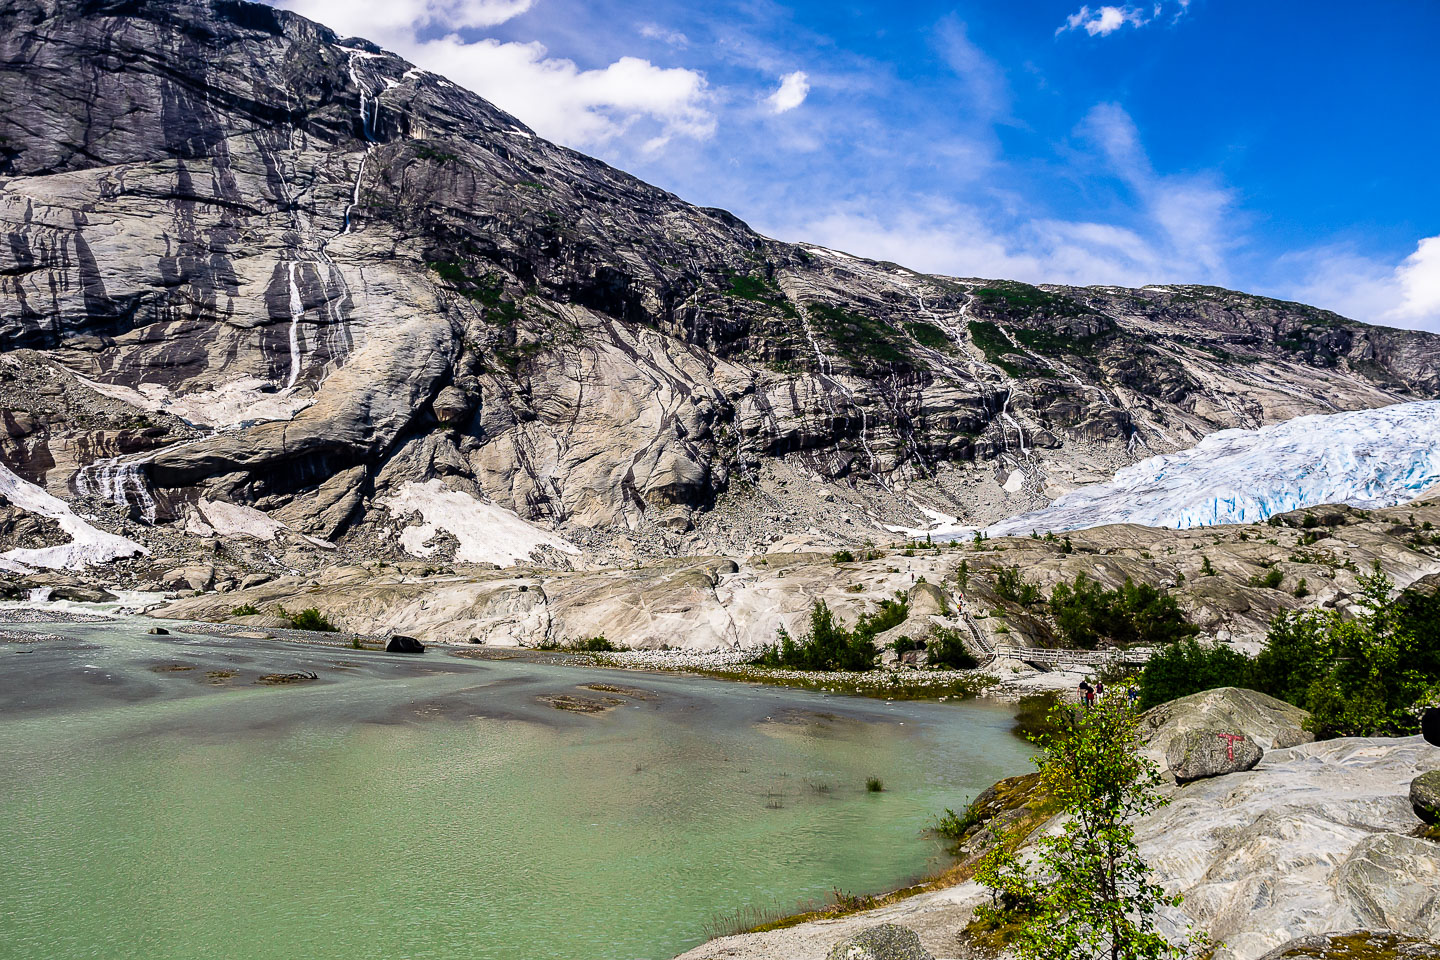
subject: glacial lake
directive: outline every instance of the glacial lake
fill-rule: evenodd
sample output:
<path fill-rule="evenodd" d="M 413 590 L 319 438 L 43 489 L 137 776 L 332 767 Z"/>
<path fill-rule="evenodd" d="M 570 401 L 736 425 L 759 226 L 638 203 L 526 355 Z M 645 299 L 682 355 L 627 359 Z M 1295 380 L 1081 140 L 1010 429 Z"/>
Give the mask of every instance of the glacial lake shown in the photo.
<path fill-rule="evenodd" d="M 7 958 L 173 958 L 579 960 L 662 960 L 702 942 L 717 915 L 821 900 L 837 888 L 856 894 L 888 890 L 948 862 L 925 828 L 944 807 L 958 808 L 995 779 L 1029 770 L 1030 749 L 1009 733 L 1010 711 L 982 703 L 893 703 L 689 678 L 509 660 L 463 660 L 436 648 L 420 657 L 185 633 L 149 637 L 152 620 L 135 619 L 103 624 L 28 624 L 5 626 L 0 654 L 0 954 Z M 315 671 L 316 681 L 274 686 L 254 682 L 266 674 Z M 555 700 L 605 710 L 588 714 L 555 708 Z M 871 776 L 884 780 L 881 794 L 864 789 Z M 48 639 L 14 643 L 27 630 Z"/>

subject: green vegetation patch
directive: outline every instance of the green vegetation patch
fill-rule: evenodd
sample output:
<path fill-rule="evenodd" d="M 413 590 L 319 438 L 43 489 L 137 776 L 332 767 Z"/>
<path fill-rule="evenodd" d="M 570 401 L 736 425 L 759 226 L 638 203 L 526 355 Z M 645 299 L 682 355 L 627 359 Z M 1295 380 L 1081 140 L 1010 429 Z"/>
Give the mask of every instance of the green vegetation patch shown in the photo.
<path fill-rule="evenodd" d="M 972 291 L 974 298 L 986 307 L 1009 316 L 1025 316 L 1071 317 L 1093 314 L 1093 310 L 1067 296 L 1051 293 L 1031 285 L 1017 282 L 1004 282 Z"/>
<path fill-rule="evenodd" d="M 904 328 L 918 343 L 927 348 L 941 352 L 954 352 L 955 345 L 943 329 L 932 323 L 917 320 L 904 322 Z"/>
<path fill-rule="evenodd" d="M 1070 646 L 1093 649 L 1103 640 L 1120 646 L 1168 644 L 1194 636 L 1199 631 L 1184 615 L 1174 597 L 1147 584 L 1136 584 L 1128 578 L 1121 588 L 1110 590 L 1080 572 L 1072 584 L 1060 583 L 1052 590 L 1049 604 L 1060 634 Z"/>
<path fill-rule="evenodd" d="M 487 273 L 481 276 L 472 276 L 465 262 L 456 260 L 429 262 L 429 267 L 459 295 L 485 307 L 484 318 L 487 322 L 497 326 L 511 326 L 520 318 L 520 312 L 515 303 L 504 296 L 505 281 L 502 275 L 495 273 Z"/>
<path fill-rule="evenodd" d="M 1091 334 L 1076 335 L 1063 332 L 1017 328 L 1013 332 L 1014 337 L 1027 348 L 1037 353 L 1052 356 L 1064 356 L 1093 357 L 1097 346 L 1111 337 L 1115 331 L 1107 330 Z"/>
<path fill-rule="evenodd" d="M 969 333 L 973 342 L 983 353 L 987 361 L 992 365 L 998 367 L 1010 376 L 1018 378 L 1032 372 L 1028 369 L 1023 357 L 994 322 L 970 320 L 968 324 Z M 1011 358 L 1019 358 L 1020 363 Z"/>
<path fill-rule="evenodd" d="M 725 296 L 763 304 L 771 307 L 789 319 L 799 319 L 799 314 L 795 307 L 781 289 L 768 279 L 747 274 L 731 273 L 727 275 L 729 285 L 723 292 Z"/>
<path fill-rule="evenodd" d="M 917 365 L 896 330 L 883 321 L 823 303 L 811 303 L 806 307 L 810 318 L 824 333 L 839 355 L 852 362 L 913 367 Z"/>

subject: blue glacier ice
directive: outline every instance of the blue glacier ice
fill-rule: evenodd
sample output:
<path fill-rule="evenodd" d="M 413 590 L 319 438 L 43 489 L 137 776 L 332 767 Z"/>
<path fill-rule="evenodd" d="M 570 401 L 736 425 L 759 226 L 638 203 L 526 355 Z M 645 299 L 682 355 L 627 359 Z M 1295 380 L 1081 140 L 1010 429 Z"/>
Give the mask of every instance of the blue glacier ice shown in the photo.
<path fill-rule="evenodd" d="M 1255 430 L 1231 429 L 1210 434 L 1193 448 L 1148 459 L 1117 471 L 1111 481 L 1081 488 L 1059 497 L 1049 507 L 1002 521 L 986 530 L 993 536 L 1066 531 L 1110 524 L 1129 523 L 1182 529 L 1208 525 L 1262 521 L 1275 514 L 1318 505 L 1342 503 L 1365 508 L 1391 506 L 1412 500 L 1440 482 L 1440 401 L 1423 401 L 1337 414 L 1304 416 Z"/>

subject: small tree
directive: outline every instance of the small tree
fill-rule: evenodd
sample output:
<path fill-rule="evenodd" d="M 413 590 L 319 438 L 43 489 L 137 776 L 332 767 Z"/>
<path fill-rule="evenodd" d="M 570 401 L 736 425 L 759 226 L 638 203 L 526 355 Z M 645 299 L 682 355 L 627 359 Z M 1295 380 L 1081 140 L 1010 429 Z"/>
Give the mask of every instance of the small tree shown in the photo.
<path fill-rule="evenodd" d="M 1136 718 L 1123 694 L 1103 698 L 1089 711 L 1058 705 L 1052 712 L 1054 732 L 1037 738 L 1045 752 L 1037 760 L 1045 789 L 1061 804 L 1068 817 L 1059 833 L 1039 838 L 1033 860 L 1029 864 L 999 843 L 977 871 L 977 880 L 994 890 L 994 904 L 976 911 L 981 923 L 1009 929 L 1012 948 L 1022 960 L 1163 960 L 1192 957 L 1209 944 L 1205 936 L 1186 929 L 1182 942 L 1172 942 L 1158 930 L 1159 910 L 1180 905 L 1182 897 L 1168 894 L 1151 880 L 1151 869 L 1140 855 L 1132 826 L 1134 819 L 1169 802 L 1157 792 L 1162 779 L 1154 764 L 1137 753 Z"/>

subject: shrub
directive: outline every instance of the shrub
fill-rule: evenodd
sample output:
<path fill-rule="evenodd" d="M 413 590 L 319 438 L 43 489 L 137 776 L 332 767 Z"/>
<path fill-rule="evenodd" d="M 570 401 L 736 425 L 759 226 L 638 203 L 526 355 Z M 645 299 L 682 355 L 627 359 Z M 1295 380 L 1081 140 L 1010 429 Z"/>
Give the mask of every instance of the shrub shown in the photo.
<path fill-rule="evenodd" d="M 568 648 L 578 652 L 615 652 L 622 649 L 602 635 L 598 635 L 594 637 L 575 641 Z"/>
<path fill-rule="evenodd" d="M 850 550 L 841 550 L 836 552 L 832 556 L 832 560 L 836 565 L 855 562 L 855 556 Z"/>
<path fill-rule="evenodd" d="M 880 778 L 872 776 L 866 779 L 866 791 L 874 793 L 883 792 L 885 788 L 883 782 Z"/>
<path fill-rule="evenodd" d="M 1218 575 L 1213 566 L 1209 556 L 1202 557 L 1201 572 L 1202 576 L 1212 577 Z"/>
<path fill-rule="evenodd" d="M 977 659 L 965 648 L 958 630 L 951 628 L 936 628 L 927 642 L 927 665 L 960 670 L 976 668 L 979 664 Z"/>
<path fill-rule="evenodd" d="M 833 613 L 823 601 L 815 601 L 811 612 L 809 630 L 798 639 L 793 637 L 782 626 L 777 635 L 777 643 L 761 651 L 753 663 L 769 667 L 783 667 L 801 670 L 840 670 L 863 671 L 874 669 L 878 655 L 871 632 L 857 627 L 855 631 L 848 630 L 838 623 Z"/>
<path fill-rule="evenodd" d="M 1077 575 L 1073 584 L 1056 584 L 1050 599 L 1050 606 L 1061 636 L 1072 646 L 1093 649 L 1103 640 L 1119 645 L 1141 644 L 1154 645 L 1169 643 L 1194 636 L 1199 630 L 1187 620 L 1173 597 L 1147 584 L 1136 585 L 1128 578 L 1120 589 L 1110 590 L 1082 573 Z"/>
<path fill-rule="evenodd" d="M 231 616 L 236 617 L 260 616 L 261 611 L 251 603 L 246 603 L 232 608 Z"/>
<path fill-rule="evenodd" d="M 291 626 L 296 629 L 321 632 L 338 632 L 339 628 L 325 617 L 316 607 L 307 608 L 295 614 L 290 614 L 282 608 L 277 608 L 279 616 L 290 621 Z"/>
<path fill-rule="evenodd" d="M 1259 574 L 1253 575 L 1248 582 L 1249 586 L 1271 589 L 1277 589 L 1282 585 L 1283 575 L 1278 568 L 1270 567 L 1263 575 Z"/>
<path fill-rule="evenodd" d="M 1306 578 L 1303 577 L 1298 580 L 1293 592 L 1293 595 L 1297 598 L 1306 598 L 1310 593 Z"/>
<path fill-rule="evenodd" d="M 1025 580 L 1018 566 L 1000 566 L 996 572 L 995 592 L 1000 598 L 1026 606 L 1039 602 L 1042 598 L 1039 587 Z"/>
<path fill-rule="evenodd" d="M 1140 676 L 1140 705 L 1142 709 L 1205 690 L 1223 687 L 1247 687 L 1252 685 L 1254 661 L 1240 653 L 1223 645 L 1204 646 L 1193 638 L 1165 647 L 1150 659 Z"/>

